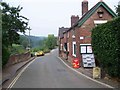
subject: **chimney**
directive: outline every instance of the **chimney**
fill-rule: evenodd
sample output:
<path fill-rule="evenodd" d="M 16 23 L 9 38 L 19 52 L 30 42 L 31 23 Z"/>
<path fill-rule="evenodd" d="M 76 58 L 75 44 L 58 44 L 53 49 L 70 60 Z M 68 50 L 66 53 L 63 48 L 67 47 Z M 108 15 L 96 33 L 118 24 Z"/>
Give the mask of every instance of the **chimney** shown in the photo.
<path fill-rule="evenodd" d="M 88 2 L 89 1 L 85 0 L 82 2 L 82 15 L 84 15 L 88 10 Z"/>
<path fill-rule="evenodd" d="M 72 15 L 71 18 L 71 26 L 72 26 L 79 20 L 79 16 L 77 15 L 78 16 Z"/>

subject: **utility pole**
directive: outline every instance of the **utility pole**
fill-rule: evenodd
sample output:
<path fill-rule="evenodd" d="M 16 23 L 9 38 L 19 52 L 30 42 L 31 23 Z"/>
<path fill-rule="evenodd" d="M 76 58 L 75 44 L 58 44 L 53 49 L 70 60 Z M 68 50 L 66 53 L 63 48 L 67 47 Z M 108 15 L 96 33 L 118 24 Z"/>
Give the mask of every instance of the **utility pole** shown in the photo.
<path fill-rule="evenodd" d="M 29 50 L 31 45 L 30 44 L 30 30 L 32 29 L 29 29 Z"/>

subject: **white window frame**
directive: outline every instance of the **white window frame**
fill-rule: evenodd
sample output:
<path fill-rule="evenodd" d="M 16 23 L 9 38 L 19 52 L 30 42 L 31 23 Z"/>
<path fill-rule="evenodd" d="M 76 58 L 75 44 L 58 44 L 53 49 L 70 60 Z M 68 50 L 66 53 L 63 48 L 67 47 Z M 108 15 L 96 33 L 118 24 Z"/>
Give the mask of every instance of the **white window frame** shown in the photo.
<path fill-rule="evenodd" d="M 62 50 L 63 45 L 61 43 L 60 46 L 60 50 Z"/>
<path fill-rule="evenodd" d="M 76 42 L 73 42 L 73 54 L 72 54 L 75 58 L 76 56 L 75 52 L 74 54 L 74 48 L 75 50 L 74 45 L 76 45 Z M 77 52 L 77 51 L 76 50 L 76 52 Z"/>
<path fill-rule="evenodd" d="M 72 30 L 72 38 L 75 38 L 75 30 Z"/>
<path fill-rule="evenodd" d="M 80 44 L 80 53 L 85 54 L 89 54 L 93 53 L 91 44 Z"/>
<path fill-rule="evenodd" d="M 67 43 L 67 48 L 69 52 L 69 43 Z"/>
<path fill-rule="evenodd" d="M 107 20 L 94 20 L 95 27 L 96 26 L 102 24 L 107 23 Z"/>
<path fill-rule="evenodd" d="M 67 32 L 67 38 L 69 38 L 70 34 L 69 36 L 69 32 Z"/>

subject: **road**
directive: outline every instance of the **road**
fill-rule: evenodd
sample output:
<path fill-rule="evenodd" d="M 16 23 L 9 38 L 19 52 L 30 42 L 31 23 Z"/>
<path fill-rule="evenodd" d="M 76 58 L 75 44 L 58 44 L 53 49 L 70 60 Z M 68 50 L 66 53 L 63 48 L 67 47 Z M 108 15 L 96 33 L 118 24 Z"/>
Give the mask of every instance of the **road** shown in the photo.
<path fill-rule="evenodd" d="M 55 50 L 51 52 L 51 53 L 41 57 L 37 57 L 35 61 L 28 66 L 18 79 L 17 79 L 12 88 L 108 88 L 106 87 L 105 86 L 90 80 L 83 76 L 75 72 L 69 68 L 65 65 L 63 63 L 60 59 L 57 58 L 58 54 L 57 52 L 59 51 Z"/>

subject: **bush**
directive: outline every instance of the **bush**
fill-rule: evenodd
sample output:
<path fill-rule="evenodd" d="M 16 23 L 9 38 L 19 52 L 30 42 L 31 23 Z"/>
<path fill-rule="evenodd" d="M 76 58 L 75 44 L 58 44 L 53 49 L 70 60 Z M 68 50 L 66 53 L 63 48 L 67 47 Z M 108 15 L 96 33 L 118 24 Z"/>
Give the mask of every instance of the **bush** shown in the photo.
<path fill-rule="evenodd" d="M 21 54 L 26 52 L 26 51 L 23 46 L 16 44 L 12 44 L 11 50 L 11 54 Z"/>
<path fill-rule="evenodd" d="M 108 23 L 100 25 L 96 27 L 92 30 L 92 43 L 93 51 L 95 55 L 99 61 L 101 66 L 110 76 L 115 77 L 119 77 L 120 79 L 120 69 L 119 71 L 120 65 L 119 66 L 120 62 L 120 58 L 117 56 L 120 56 L 120 18 L 116 18 L 115 20 L 111 21 L 108 22 Z"/>
<path fill-rule="evenodd" d="M 50 51 L 50 49 L 46 48 L 42 51 L 45 53 L 49 53 Z"/>
<path fill-rule="evenodd" d="M 10 52 L 4 45 L 2 48 L 2 68 L 8 61 L 10 56 Z M 3 56 L 4 54 L 4 58 Z"/>

